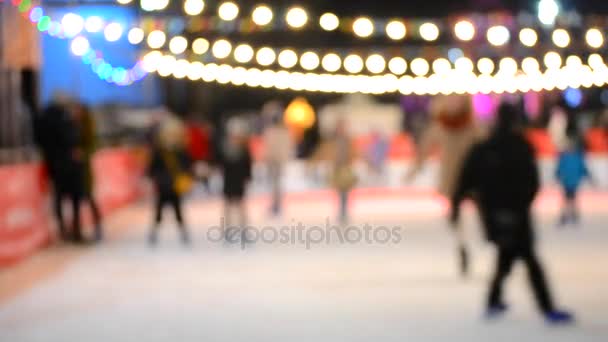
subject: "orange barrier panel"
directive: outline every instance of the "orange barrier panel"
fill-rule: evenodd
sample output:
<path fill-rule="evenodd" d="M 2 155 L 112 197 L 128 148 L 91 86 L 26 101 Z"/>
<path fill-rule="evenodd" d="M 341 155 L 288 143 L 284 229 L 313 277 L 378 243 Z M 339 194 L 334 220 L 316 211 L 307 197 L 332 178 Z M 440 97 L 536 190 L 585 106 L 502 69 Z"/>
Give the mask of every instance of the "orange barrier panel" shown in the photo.
<path fill-rule="evenodd" d="M 42 165 L 37 163 L 25 164 L 0 167 L 0 226 L 0 267 L 9 265 L 19 261 L 48 244 L 51 238 L 51 232 L 54 225 L 50 212 L 48 181 Z M 95 155 L 93 163 L 96 197 L 103 213 L 108 213 L 130 203 L 137 198 L 140 193 L 140 186 L 144 168 L 144 160 L 136 149 L 103 149 Z M 85 217 L 85 222 L 90 222 L 90 217 Z"/>

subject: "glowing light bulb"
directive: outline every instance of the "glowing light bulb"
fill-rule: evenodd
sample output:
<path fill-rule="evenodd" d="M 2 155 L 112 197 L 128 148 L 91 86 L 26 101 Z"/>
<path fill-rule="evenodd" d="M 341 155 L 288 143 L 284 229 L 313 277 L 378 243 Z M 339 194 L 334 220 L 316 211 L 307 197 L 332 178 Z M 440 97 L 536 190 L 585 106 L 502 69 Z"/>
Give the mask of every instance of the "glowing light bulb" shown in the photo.
<path fill-rule="evenodd" d="M 280 66 L 287 69 L 292 68 L 298 63 L 298 57 L 296 53 L 292 50 L 287 49 L 280 52 L 278 57 L 278 61 Z"/>
<path fill-rule="evenodd" d="M 203 0 L 186 0 L 184 3 L 184 10 L 187 15 L 194 16 L 198 15 L 202 13 L 205 7 L 205 4 Z"/>
<path fill-rule="evenodd" d="M 123 33 L 123 29 L 121 25 L 119 23 L 113 22 L 115 23 L 111 23 L 105 27 L 104 32 L 105 39 L 109 42 L 113 42 L 118 41 L 121 37 Z"/>
<path fill-rule="evenodd" d="M 545 66 L 549 69 L 558 69 L 560 68 L 562 63 L 562 59 L 560 55 L 557 53 L 552 51 L 545 54 L 544 60 Z"/>
<path fill-rule="evenodd" d="M 274 63 L 276 59 L 276 54 L 273 49 L 272 49 L 268 47 L 264 47 L 260 49 L 259 49 L 256 55 L 256 59 L 257 63 L 263 66 L 268 66 Z"/>
<path fill-rule="evenodd" d="M 429 71 L 430 67 L 429 68 L 429 64 L 425 59 L 421 58 L 416 58 L 410 63 L 410 67 L 413 73 L 417 76 L 422 76 L 426 75 Z"/>
<path fill-rule="evenodd" d="M 407 63 L 405 59 L 401 57 L 395 57 L 390 60 L 388 65 L 389 69 L 393 74 L 398 75 L 404 75 L 407 70 Z"/>
<path fill-rule="evenodd" d="M 224 2 L 219 6 L 218 10 L 218 14 L 221 19 L 225 21 L 232 21 L 236 19 L 238 17 L 239 13 L 239 8 L 235 3 L 231 2 Z"/>
<path fill-rule="evenodd" d="M 213 44 L 212 48 L 212 52 L 213 56 L 219 59 L 223 59 L 228 57 L 230 54 L 232 50 L 232 44 L 228 41 L 224 39 L 220 39 Z"/>
<path fill-rule="evenodd" d="M 430 23 L 425 23 L 420 26 L 420 27 L 419 31 L 420 35 L 424 40 L 429 41 L 434 41 L 438 39 L 439 35 L 439 29 L 436 24 Z"/>
<path fill-rule="evenodd" d="M 494 26 L 488 29 L 487 34 L 487 38 L 490 43 L 495 46 L 500 46 L 504 45 L 508 42 L 510 38 L 510 34 L 508 29 L 504 26 Z"/>
<path fill-rule="evenodd" d="M 178 55 L 183 53 L 187 48 L 188 46 L 188 42 L 185 37 L 180 36 L 176 36 L 170 40 L 169 47 L 170 51 L 174 54 Z"/>
<path fill-rule="evenodd" d="M 322 66 L 326 71 L 331 72 L 335 72 L 339 70 L 341 68 L 342 62 L 341 58 L 336 54 L 332 53 L 325 55 L 322 60 Z"/>
<path fill-rule="evenodd" d="M 553 31 L 552 38 L 552 39 L 555 45 L 561 48 L 563 48 L 567 47 L 570 43 L 570 36 L 568 32 L 566 30 L 562 29 L 557 29 Z"/>
<path fill-rule="evenodd" d="M 352 26 L 354 32 L 357 36 L 362 38 L 366 38 L 370 36 L 374 33 L 374 25 L 370 18 L 364 17 L 359 17 L 361 18 L 356 19 L 353 24 L 353 28 Z"/>
<path fill-rule="evenodd" d="M 128 40 L 131 44 L 135 45 L 139 44 L 144 40 L 145 34 L 143 30 L 141 28 L 135 27 L 130 30 L 128 34 Z"/>
<path fill-rule="evenodd" d="M 350 55 L 345 58 L 344 63 L 344 67 L 348 72 L 353 74 L 358 73 L 362 71 L 364 66 L 364 63 L 361 57 L 357 55 Z"/>
<path fill-rule="evenodd" d="M 259 26 L 263 26 L 267 25 L 272 21 L 274 16 L 271 8 L 265 5 L 260 5 L 253 10 L 252 15 L 252 19 L 254 23 Z"/>
<path fill-rule="evenodd" d="M 332 13 L 324 13 L 320 18 L 319 23 L 322 29 L 326 31 L 332 31 L 336 30 L 339 26 L 340 22 L 339 18 L 334 14 Z"/>
<path fill-rule="evenodd" d="M 320 65 L 320 61 L 319 57 L 316 53 L 309 51 L 310 52 L 306 52 L 301 56 L 300 60 L 300 64 L 304 69 L 309 71 L 315 69 Z"/>
<path fill-rule="evenodd" d="M 246 44 L 241 44 L 235 48 L 234 53 L 235 60 L 240 63 L 249 63 L 253 58 L 255 53 L 252 47 Z"/>
<path fill-rule="evenodd" d="M 303 27 L 307 24 L 308 20 L 308 14 L 303 8 L 299 7 L 294 7 L 289 9 L 286 15 L 286 20 L 289 26 L 295 29 L 299 29 Z"/>
<path fill-rule="evenodd" d="M 376 74 L 382 73 L 386 68 L 386 63 L 385 58 L 378 54 L 373 54 L 366 59 L 366 67 L 371 73 Z"/>
<path fill-rule="evenodd" d="M 538 36 L 535 30 L 534 30 L 530 28 L 525 28 L 521 30 L 519 34 L 519 38 L 522 44 L 528 47 L 532 47 L 535 46 L 538 40 Z"/>
<path fill-rule="evenodd" d="M 474 25 L 469 21 L 464 20 L 457 23 L 454 28 L 454 32 L 457 38 L 463 41 L 470 41 L 474 38 L 476 31 Z"/>
<path fill-rule="evenodd" d="M 71 46 L 71 50 L 74 55 L 77 56 L 84 56 L 90 49 L 90 44 L 88 40 L 84 37 L 82 36 L 78 36 L 72 40 Z"/>
<path fill-rule="evenodd" d="M 200 55 L 204 54 L 205 53 L 209 50 L 210 44 L 208 40 L 203 38 L 199 38 L 195 39 L 192 45 L 192 49 L 195 54 Z"/>
<path fill-rule="evenodd" d="M 441 75 L 448 73 L 451 69 L 452 68 L 451 64 L 447 59 L 443 58 L 439 58 L 434 61 L 432 65 L 433 69 L 433 70 L 436 74 Z"/>
<path fill-rule="evenodd" d="M 85 28 L 87 32 L 94 33 L 100 32 L 103 28 L 104 22 L 102 18 L 98 16 L 92 16 L 88 18 L 87 19 L 85 23 Z"/>
<path fill-rule="evenodd" d="M 387 36 L 393 40 L 401 40 L 405 38 L 407 32 L 406 27 L 401 21 L 394 20 L 394 21 L 389 22 L 386 27 L 386 30 Z"/>
<path fill-rule="evenodd" d="M 72 13 L 68 13 L 62 17 L 61 23 L 65 36 L 69 38 L 75 37 L 77 35 L 83 30 L 85 26 L 85 22 L 83 18 L 79 15 Z"/>
<path fill-rule="evenodd" d="M 147 41 L 148 46 L 153 49 L 158 49 L 162 47 L 166 42 L 166 36 L 164 32 L 159 30 L 156 30 L 151 32 L 148 36 Z"/>
<path fill-rule="evenodd" d="M 494 62 L 489 58 L 481 58 L 477 63 L 477 68 L 481 74 L 486 75 L 490 75 L 494 72 L 495 66 Z"/>
<path fill-rule="evenodd" d="M 603 32 L 596 28 L 592 28 L 587 31 L 585 36 L 587 44 L 591 47 L 596 49 L 601 48 L 604 44 L 604 37 Z"/>

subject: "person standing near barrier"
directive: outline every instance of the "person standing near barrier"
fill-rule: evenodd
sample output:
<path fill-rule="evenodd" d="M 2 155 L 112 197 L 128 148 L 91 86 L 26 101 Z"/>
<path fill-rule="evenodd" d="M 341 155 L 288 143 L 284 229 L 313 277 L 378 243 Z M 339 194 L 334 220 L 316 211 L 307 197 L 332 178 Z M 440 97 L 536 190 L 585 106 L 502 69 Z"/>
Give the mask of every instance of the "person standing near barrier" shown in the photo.
<path fill-rule="evenodd" d="M 78 143 L 76 133 L 68 109 L 68 100 L 65 96 L 57 94 L 53 102 L 48 105 L 34 122 L 35 128 L 35 139 L 40 148 L 42 155 L 52 186 L 52 203 L 53 211 L 56 217 L 60 238 L 66 241 L 70 239 L 70 233 L 65 221 L 62 202 L 69 193 L 68 189 L 71 182 L 70 170 L 72 154 Z"/>
<path fill-rule="evenodd" d="M 496 318 L 505 313 L 508 308 L 504 302 L 502 293 L 503 285 L 516 260 L 522 260 L 526 265 L 530 282 L 539 310 L 549 323 L 569 323 L 573 321 L 573 316 L 566 312 L 557 310 L 553 302 L 543 269 L 535 253 L 533 226 L 531 215 L 531 206 L 540 186 L 539 176 L 532 147 L 525 139 L 516 123 L 518 112 L 512 105 L 504 104 L 499 107 L 497 123 L 489 139 L 476 145 L 466 157 L 462 171 L 456 184 L 452 202 L 451 222 L 456 226 L 460 216 L 460 204 L 467 196 L 474 195 L 484 226 L 487 239 L 496 246 L 498 254 L 495 273 L 488 296 L 486 314 L 488 318 Z"/>
<path fill-rule="evenodd" d="M 73 228 L 74 239 L 77 243 L 83 241 L 81 226 L 80 210 L 82 201 L 86 201 L 90 205 L 95 233 L 94 240 L 98 242 L 102 240 L 103 234 L 100 210 L 95 199 L 93 189 L 94 185 L 92 165 L 92 160 L 96 146 L 96 133 L 95 122 L 92 114 L 87 106 L 79 103 L 77 103 L 71 106 L 70 110 L 77 137 L 77 144 L 72 154 L 72 158 L 73 176 L 71 180 L 70 192 L 73 208 L 74 223 Z"/>
<path fill-rule="evenodd" d="M 173 207 L 183 243 L 188 244 L 191 240 L 184 220 L 182 206 L 183 196 L 192 189 L 193 181 L 190 168 L 190 160 L 184 148 L 184 128 L 182 123 L 177 117 L 168 117 L 160 124 L 156 140 L 151 149 L 151 160 L 148 168 L 148 172 L 155 186 L 155 211 L 154 222 L 148 238 L 150 245 L 155 246 L 158 241 L 159 226 L 162 220 L 162 212 L 165 206 L 169 204 Z"/>

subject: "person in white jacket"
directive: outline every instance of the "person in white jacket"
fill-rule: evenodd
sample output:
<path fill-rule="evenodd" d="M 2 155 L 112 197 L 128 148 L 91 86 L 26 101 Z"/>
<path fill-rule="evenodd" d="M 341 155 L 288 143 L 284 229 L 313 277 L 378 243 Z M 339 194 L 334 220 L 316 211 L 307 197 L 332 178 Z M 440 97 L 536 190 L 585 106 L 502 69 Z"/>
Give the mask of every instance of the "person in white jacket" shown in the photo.
<path fill-rule="evenodd" d="M 275 115 L 272 119 L 271 123 L 265 130 L 263 135 L 265 150 L 265 160 L 268 172 L 268 176 L 271 184 L 272 198 L 272 202 L 270 210 L 273 216 L 277 216 L 281 215 L 283 207 L 283 176 L 286 163 L 292 158 L 294 150 L 294 145 L 289 131 L 283 122 L 282 115 Z"/>

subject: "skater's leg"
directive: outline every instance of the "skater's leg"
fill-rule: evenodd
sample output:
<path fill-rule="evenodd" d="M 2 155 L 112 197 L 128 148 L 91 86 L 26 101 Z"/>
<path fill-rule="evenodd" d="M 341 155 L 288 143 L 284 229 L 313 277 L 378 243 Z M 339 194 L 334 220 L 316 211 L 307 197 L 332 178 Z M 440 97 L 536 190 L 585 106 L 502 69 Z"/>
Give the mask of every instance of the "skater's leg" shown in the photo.
<path fill-rule="evenodd" d="M 149 243 L 154 246 L 158 240 L 158 232 L 160 224 L 162 220 L 162 212 L 165 202 L 165 197 L 162 193 L 157 193 L 155 200 L 155 207 L 154 222 L 151 228 L 149 235 Z"/>
<path fill-rule="evenodd" d="M 495 274 L 491 284 L 487 305 L 489 310 L 493 308 L 500 308 L 505 306 L 502 296 L 504 282 L 511 271 L 516 258 L 515 252 L 510 248 L 498 247 L 498 254 Z"/>
<path fill-rule="evenodd" d="M 521 256 L 526 265 L 530 284 L 534 293 L 537 304 L 542 313 L 546 313 L 553 312 L 555 309 L 547 283 L 542 266 L 541 266 L 531 244 L 524 246 L 521 251 Z"/>
<path fill-rule="evenodd" d="M 189 243 L 190 241 L 189 234 L 185 225 L 185 224 L 182 212 L 182 202 L 181 197 L 176 194 L 173 194 L 170 199 L 171 204 L 174 209 L 176 219 L 178 223 L 178 227 L 180 231 L 183 243 Z"/>

